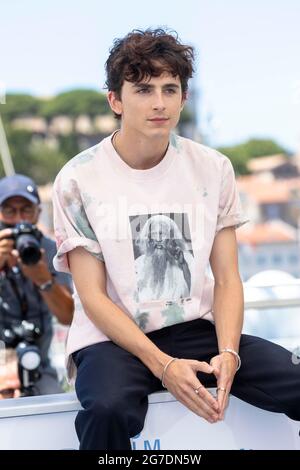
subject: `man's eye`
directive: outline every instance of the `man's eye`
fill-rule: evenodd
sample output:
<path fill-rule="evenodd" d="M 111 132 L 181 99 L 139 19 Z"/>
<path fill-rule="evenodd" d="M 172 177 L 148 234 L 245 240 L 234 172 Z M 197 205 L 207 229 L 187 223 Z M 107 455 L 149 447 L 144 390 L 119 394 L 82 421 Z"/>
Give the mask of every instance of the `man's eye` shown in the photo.
<path fill-rule="evenodd" d="M 165 90 L 167 91 L 166 92 L 170 94 L 174 94 L 176 92 L 173 88 L 169 88 Z"/>
<path fill-rule="evenodd" d="M 145 93 L 149 92 L 149 89 L 148 88 L 142 88 L 138 90 L 137 93 L 142 93 L 140 94 Z"/>

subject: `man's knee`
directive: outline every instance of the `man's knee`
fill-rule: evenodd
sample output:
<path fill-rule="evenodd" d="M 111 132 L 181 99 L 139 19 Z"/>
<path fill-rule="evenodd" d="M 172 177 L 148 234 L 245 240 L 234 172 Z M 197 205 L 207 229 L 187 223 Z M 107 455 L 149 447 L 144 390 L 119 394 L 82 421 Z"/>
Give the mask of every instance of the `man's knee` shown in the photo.
<path fill-rule="evenodd" d="M 97 417 L 99 417 L 103 420 L 110 422 L 116 422 L 121 421 L 125 418 L 127 411 L 126 403 L 120 398 L 116 397 L 99 397 L 93 401 L 89 407 L 89 411 Z"/>
<path fill-rule="evenodd" d="M 129 435 L 132 437 L 138 434 L 143 429 L 145 416 L 147 411 L 147 404 L 140 406 L 134 406 L 133 401 L 131 404 L 123 397 L 111 397 L 107 398 L 99 397 L 91 404 L 88 410 L 91 418 L 92 414 L 92 419 L 98 421 L 103 426 L 106 424 L 109 428 L 114 427 L 123 428 L 125 427 L 128 431 Z"/>

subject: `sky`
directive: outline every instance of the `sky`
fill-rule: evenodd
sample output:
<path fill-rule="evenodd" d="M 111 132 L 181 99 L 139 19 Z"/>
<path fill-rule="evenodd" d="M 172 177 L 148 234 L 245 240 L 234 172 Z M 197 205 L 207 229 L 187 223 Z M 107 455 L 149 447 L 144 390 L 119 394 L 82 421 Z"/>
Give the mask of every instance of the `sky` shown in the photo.
<path fill-rule="evenodd" d="M 146 1 L 128 0 L 109 2 L 90 0 L 0 0 L 0 92 L 27 92 L 39 96 L 50 96 L 59 92 L 80 87 L 102 90 L 105 82 L 104 64 L 114 38 L 125 36 L 131 29 L 164 26 L 176 30 L 181 40 L 194 46 L 196 50 L 196 73 L 193 83 L 198 92 L 197 105 L 199 124 L 208 144 L 212 146 L 235 145 L 253 137 L 273 139 L 290 151 L 300 151 L 300 0 L 183 0 L 150 0 Z"/>

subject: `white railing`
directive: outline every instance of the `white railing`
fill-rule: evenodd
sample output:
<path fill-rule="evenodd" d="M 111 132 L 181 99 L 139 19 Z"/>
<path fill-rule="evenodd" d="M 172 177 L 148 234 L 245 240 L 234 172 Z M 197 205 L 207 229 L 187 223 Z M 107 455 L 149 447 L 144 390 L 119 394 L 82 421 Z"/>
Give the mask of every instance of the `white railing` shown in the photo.
<path fill-rule="evenodd" d="M 160 392 L 149 395 L 149 407 L 143 432 L 131 440 L 133 450 L 210 449 L 283 449 L 300 450 L 299 423 L 288 419 L 285 415 L 264 411 L 250 405 L 232 396 L 225 416 L 225 420 L 212 425 L 190 411 L 174 399 L 172 395 L 167 392 Z M 0 404 L 0 450 L 61 449 L 78 449 L 78 443 L 74 426 L 74 420 L 80 406 L 73 393 L 57 395 L 4 400 Z M 210 391 L 215 394 L 215 389 Z"/>
<path fill-rule="evenodd" d="M 292 421 L 283 415 L 260 410 L 234 397 L 230 397 L 230 403 L 223 422 L 212 425 L 192 413 L 179 403 L 167 392 L 159 392 L 149 396 L 149 408 L 143 432 L 132 440 L 132 448 L 144 450 L 177 449 L 300 449 L 300 423 Z M 74 427 L 74 420 L 80 407 L 74 393 L 4 400 L 0 404 L 0 449 L 78 449 L 78 442 Z M 245 311 L 261 310 L 262 320 L 265 316 L 264 310 L 274 309 L 291 308 L 300 306 L 300 281 L 292 284 L 259 286 L 245 286 Z M 290 297 L 278 298 L 278 289 L 291 287 L 295 288 Z M 300 309 L 299 311 L 299 346 L 300 344 Z M 276 320 L 283 322 L 279 311 Z M 298 340 L 297 330 L 294 339 Z"/>

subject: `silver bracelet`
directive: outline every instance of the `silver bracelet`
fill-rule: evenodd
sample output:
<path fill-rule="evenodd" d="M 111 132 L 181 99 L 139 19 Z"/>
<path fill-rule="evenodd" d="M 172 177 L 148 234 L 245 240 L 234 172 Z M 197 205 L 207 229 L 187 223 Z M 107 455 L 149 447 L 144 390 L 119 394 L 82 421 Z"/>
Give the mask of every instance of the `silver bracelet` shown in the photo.
<path fill-rule="evenodd" d="M 164 377 L 167 370 L 167 369 L 172 362 L 178 359 L 179 358 L 174 358 L 170 359 L 164 367 L 161 380 L 163 388 L 167 388 L 164 382 Z"/>
<path fill-rule="evenodd" d="M 220 354 L 226 352 L 230 353 L 234 355 L 237 361 L 237 367 L 236 371 L 238 371 L 240 369 L 241 365 L 241 359 L 238 353 L 232 349 L 230 348 L 225 348 L 221 350 L 220 349 Z"/>

